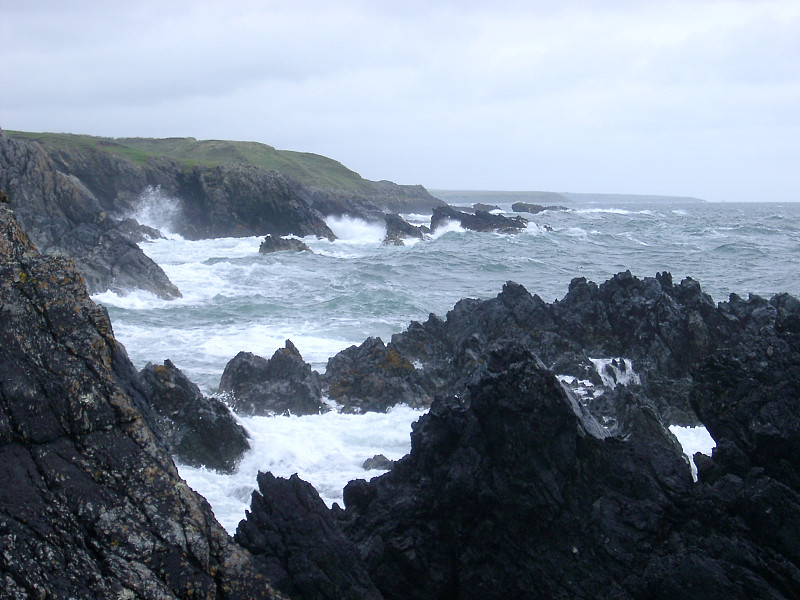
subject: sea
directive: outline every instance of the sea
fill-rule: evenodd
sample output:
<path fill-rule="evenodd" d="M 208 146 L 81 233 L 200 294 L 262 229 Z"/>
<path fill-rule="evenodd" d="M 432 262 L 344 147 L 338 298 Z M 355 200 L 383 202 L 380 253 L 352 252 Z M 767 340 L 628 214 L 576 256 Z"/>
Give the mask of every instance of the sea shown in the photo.
<path fill-rule="evenodd" d="M 107 292 L 92 297 L 108 309 L 116 337 L 124 345 L 137 368 L 169 359 L 208 395 L 215 395 L 226 363 L 242 350 L 268 358 L 290 338 L 311 367 L 323 373 L 330 356 L 373 335 L 387 341 L 414 321 L 424 321 L 431 312 L 443 317 L 460 298 L 493 298 L 510 279 L 549 302 L 563 297 L 575 276 L 600 283 L 626 269 L 640 278 L 668 270 L 676 283 L 686 277 L 694 278 L 716 302 L 728 300 L 730 294 L 770 296 L 781 291 L 800 296 L 800 203 L 709 203 L 685 199 L 630 196 L 572 195 L 562 209 L 530 215 L 528 227 L 517 235 L 468 231 L 451 222 L 423 240 L 409 241 L 403 246 L 383 246 L 384 227 L 349 218 L 328 218 L 337 241 L 303 238 L 313 252 L 259 254 L 260 237 L 185 240 L 171 230 L 174 219 L 179 217 L 179 203 L 156 190 L 147 190 L 134 217 L 146 225 L 160 229 L 164 237 L 140 243 L 143 251 L 162 267 L 184 296 L 168 302 L 142 290 L 123 295 Z M 342 503 L 342 489 L 349 480 L 382 475 L 383 471 L 364 471 L 363 461 L 379 454 L 397 460 L 409 451 L 411 426 L 424 412 L 399 405 L 385 414 L 345 415 L 334 410 L 315 416 L 237 417 L 250 434 L 252 447 L 231 476 L 178 464 L 180 475 L 210 502 L 217 518 L 231 534 L 245 514 L 260 470 L 287 477 L 295 473 L 313 484 L 327 504 Z M 709 453 L 715 442 L 703 428 L 672 428 L 689 456 L 698 450 Z M 498 213 L 511 213 L 511 202 L 526 201 L 525 194 L 482 193 L 481 202 L 490 201 Z M 404 217 L 415 224 L 429 223 L 430 215 L 409 214 Z M 447 201 L 458 206 L 458 195 L 450 192 Z M 473 197 L 464 193 L 464 205 Z"/>

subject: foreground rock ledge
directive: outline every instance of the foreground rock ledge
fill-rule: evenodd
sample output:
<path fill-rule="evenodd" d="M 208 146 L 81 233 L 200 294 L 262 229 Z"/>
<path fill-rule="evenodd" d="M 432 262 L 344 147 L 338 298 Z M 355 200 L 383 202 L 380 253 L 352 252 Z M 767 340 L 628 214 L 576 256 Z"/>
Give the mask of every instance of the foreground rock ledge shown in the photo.
<path fill-rule="evenodd" d="M 3 599 L 44 598 L 276 598 L 267 581 L 265 569 L 234 542 L 216 521 L 207 503 L 181 480 L 162 442 L 153 432 L 154 417 L 138 387 L 137 375 L 123 348 L 114 339 L 107 313 L 89 299 L 83 281 L 70 260 L 40 256 L 6 208 L 0 205 L 0 590 Z"/>

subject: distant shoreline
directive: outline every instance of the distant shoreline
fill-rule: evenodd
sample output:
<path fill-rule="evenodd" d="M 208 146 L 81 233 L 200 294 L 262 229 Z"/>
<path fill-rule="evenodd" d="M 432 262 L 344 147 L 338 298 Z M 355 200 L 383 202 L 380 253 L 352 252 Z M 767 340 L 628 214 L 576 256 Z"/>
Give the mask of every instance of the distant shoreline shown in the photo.
<path fill-rule="evenodd" d="M 492 202 L 503 202 L 526 201 L 552 203 L 556 202 L 601 203 L 611 202 L 620 203 L 660 202 L 701 203 L 708 203 L 702 199 L 693 197 L 643 194 L 578 193 L 566 192 L 532 191 L 467 190 L 448 190 L 427 188 L 433 196 L 445 201 Z"/>

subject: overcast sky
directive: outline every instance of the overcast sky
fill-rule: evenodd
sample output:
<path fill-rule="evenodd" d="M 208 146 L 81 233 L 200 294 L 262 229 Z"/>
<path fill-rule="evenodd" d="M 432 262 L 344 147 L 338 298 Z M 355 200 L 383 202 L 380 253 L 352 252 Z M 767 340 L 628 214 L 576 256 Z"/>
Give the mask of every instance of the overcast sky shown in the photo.
<path fill-rule="evenodd" d="M 800 3 L 796 1 L 485 1 L 353 1 L 153 2 L 0 0 L 0 128 L 128 136 L 255 140 L 283 149 L 313 152 L 332 157 L 366 177 L 448 189 L 534 190 L 683 195 L 718 201 L 800 201 Z"/>

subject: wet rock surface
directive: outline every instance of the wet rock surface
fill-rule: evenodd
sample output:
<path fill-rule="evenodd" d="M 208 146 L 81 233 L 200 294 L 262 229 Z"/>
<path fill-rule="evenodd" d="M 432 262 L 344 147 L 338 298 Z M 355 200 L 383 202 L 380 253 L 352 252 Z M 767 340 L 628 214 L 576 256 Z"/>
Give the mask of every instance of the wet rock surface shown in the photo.
<path fill-rule="evenodd" d="M 406 331 L 393 335 L 388 345 L 369 340 L 330 359 L 324 382 L 330 397 L 347 405 L 349 411 L 382 410 L 400 401 L 417 407 L 428 405 L 435 395 L 458 395 L 486 361 L 486 352 L 492 343 L 514 341 L 529 349 L 581 396 L 584 403 L 610 429 L 618 427 L 615 388 L 623 386 L 636 395 L 640 403 L 648 403 L 665 423 L 687 425 L 699 423 L 691 404 L 692 369 L 716 350 L 741 334 L 756 334 L 761 328 L 774 324 L 779 310 L 794 310 L 796 300 L 781 294 L 769 301 L 754 295 L 745 300 L 733 294 L 728 301 L 717 304 L 690 277 L 675 285 L 669 272 L 641 279 L 624 271 L 599 286 L 582 278 L 573 279 L 564 298 L 549 304 L 516 283 L 508 282 L 498 296 L 489 300 L 462 299 L 443 319 L 433 314 L 424 323 L 412 322 Z"/>
<path fill-rule="evenodd" d="M 155 412 L 157 432 L 166 444 L 169 451 L 179 462 L 195 467 L 205 467 L 225 473 L 233 472 L 241 457 L 250 447 L 246 430 L 237 423 L 227 406 L 218 399 L 205 397 L 196 384 L 192 383 L 171 361 L 167 360 L 161 365 L 147 364 L 140 372 L 141 384 L 146 397 Z"/>
<path fill-rule="evenodd" d="M 524 212 L 532 214 L 537 214 L 546 211 L 563 211 L 568 209 L 566 207 L 559 205 L 544 205 L 522 202 L 514 202 L 511 207 L 514 212 Z"/>
<path fill-rule="evenodd" d="M 400 246 L 404 245 L 404 239 L 423 239 L 425 233 L 430 233 L 430 229 L 426 227 L 416 226 L 412 225 L 396 214 L 387 214 L 384 218 L 386 229 L 386 234 L 383 241 L 383 245 L 393 245 Z"/>
<path fill-rule="evenodd" d="M 250 510 L 247 516 L 238 526 L 235 540 L 250 551 L 265 565 L 269 578 L 278 589 L 296 600 L 320 600 L 332 598 L 344 598 L 354 600 L 378 600 L 382 598 L 363 565 L 357 558 L 358 550 L 337 525 L 332 514 L 311 485 L 301 480 L 295 475 L 288 479 L 276 478 L 268 473 L 259 473 L 257 478 L 259 490 L 253 493 Z"/>
<path fill-rule="evenodd" d="M 259 253 L 265 254 L 282 251 L 292 251 L 297 252 L 306 251 L 311 252 L 311 250 L 302 240 L 295 238 L 286 238 L 277 236 L 267 235 L 259 247 Z"/>
<path fill-rule="evenodd" d="M 0 586 L 3 598 L 220 598 L 274 598 L 261 565 L 234 543 L 215 520 L 208 504 L 181 480 L 163 443 L 154 433 L 155 417 L 140 387 L 138 376 L 121 345 L 116 343 L 106 311 L 89 300 L 83 280 L 69 259 L 39 255 L 4 204 L 0 209 L 0 557 Z"/>
<path fill-rule="evenodd" d="M 353 481 L 344 489 L 345 510 L 335 507 L 325 515 L 319 500 L 289 489 L 300 489 L 300 482 L 259 478 L 261 492 L 269 503 L 254 494 L 252 514 L 239 526 L 249 548 L 267 562 L 287 561 L 279 540 L 294 534 L 290 546 L 303 555 L 300 565 L 315 551 L 315 564 L 328 565 L 325 551 L 334 554 L 348 572 L 366 571 L 383 598 L 683 598 L 794 598 L 800 582 L 800 502 L 796 474 L 797 454 L 800 324 L 795 317 L 780 321 L 774 330 L 739 339 L 705 359 L 695 377 L 709 376 L 709 385 L 698 384 L 692 400 L 718 438 L 723 450 L 708 457 L 699 482 L 694 483 L 679 447 L 649 406 L 625 401 L 626 435 L 610 435 L 527 349 L 515 342 L 493 344 L 485 363 L 461 396 L 439 397 L 413 427 L 411 452 L 388 473 L 370 481 Z M 279 504 L 290 497 L 296 521 L 325 523 L 307 530 L 288 526 L 273 534 Z M 357 550 L 329 550 L 342 532 Z M 792 416 L 764 434 L 767 416 Z M 763 358 L 771 346 L 773 363 L 765 365 Z M 772 386 L 754 384 L 762 374 Z"/>
<path fill-rule="evenodd" d="M 238 413 L 249 415 L 286 414 L 303 415 L 316 414 L 327 411 L 327 407 L 322 402 L 320 375 L 305 362 L 297 349 L 290 340 L 286 340 L 285 347 L 277 350 L 269 360 L 263 358 L 248 352 L 241 352 L 227 364 L 220 381 L 219 389 L 226 397 L 229 404 Z"/>
<path fill-rule="evenodd" d="M 527 226 L 527 220 L 519 216 L 509 217 L 493 214 L 487 211 L 477 210 L 473 213 L 462 212 L 449 206 L 441 206 L 434 208 L 430 228 L 433 232 L 444 223 L 448 221 L 458 222 L 463 228 L 478 231 L 486 232 L 517 233 Z"/>
<path fill-rule="evenodd" d="M 327 396 L 337 402 L 343 411 L 357 413 L 371 411 L 385 412 L 389 408 L 401 403 L 414 407 L 428 406 L 432 399 L 415 366 L 394 349 L 387 347 L 380 338 L 369 338 L 359 346 L 351 346 L 329 359 L 325 373 L 322 377 L 323 388 Z"/>

